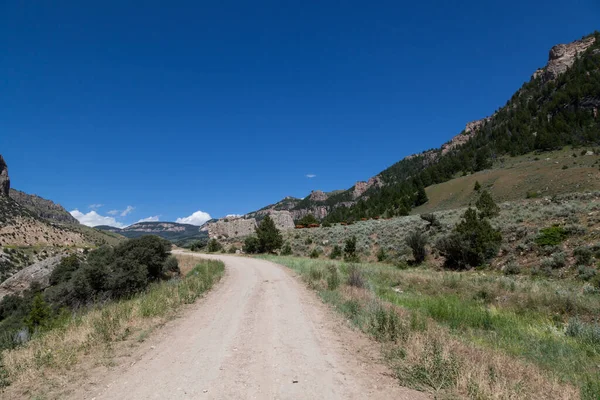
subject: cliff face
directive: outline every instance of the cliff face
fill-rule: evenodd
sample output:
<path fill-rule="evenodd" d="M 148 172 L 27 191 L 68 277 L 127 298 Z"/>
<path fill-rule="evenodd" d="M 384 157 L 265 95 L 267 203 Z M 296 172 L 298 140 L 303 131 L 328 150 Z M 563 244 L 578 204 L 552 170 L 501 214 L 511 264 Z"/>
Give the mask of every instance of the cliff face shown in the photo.
<path fill-rule="evenodd" d="M 8 169 L 6 164 L 1 154 L 0 157 L 0 196 L 8 196 L 9 194 L 10 184 L 10 180 L 8 174 Z"/>
<path fill-rule="evenodd" d="M 238 217 L 232 217 L 219 219 L 215 222 L 210 222 L 201 227 L 201 231 L 207 232 L 210 238 L 231 238 L 247 236 L 253 234 L 257 226 L 257 222 L 256 218 Z M 258 217 L 269 215 L 273 220 L 276 226 L 280 230 L 285 230 L 294 228 L 294 224 L 291 213 L 288 211 L 262 210 L 255 213 Z"/>
<path fill-rule="evenodd" d="M 547 65 L 540 69 L 536 70 L 533 76 L 534 79 L 541 76 L 544 81 L 548 81 L 553 80 L 573 65 L 577 57 L 595 43 L 595 37 L 592 36 L 581 40 L 578 40 L 568 44 L 559 44 L 552 47 L 550 51 Z"/>

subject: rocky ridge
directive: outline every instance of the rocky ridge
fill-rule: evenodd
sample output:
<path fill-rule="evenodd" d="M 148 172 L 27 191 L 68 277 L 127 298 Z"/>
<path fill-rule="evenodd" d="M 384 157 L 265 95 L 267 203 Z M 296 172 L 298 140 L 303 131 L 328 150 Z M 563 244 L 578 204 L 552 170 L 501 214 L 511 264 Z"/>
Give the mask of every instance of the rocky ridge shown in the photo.
<path fill-rule="evenodd" d="M 10 180 L 8 174 L 8 168 L 1 154 L 0 156 L 0 196 L 7 196 L 9 195 L 10 185 Z"/>
<path fill-rule="evenodd" d="M 9 196 L 18 203 L 41 218 L 62 223 L 78 225 L 79 221 L 76 219 L 60 205 L 36 195 L 31 195 L 11 188 L 9 192 Z"/>
<path fill-rule="evenodd" d="M 11 295 L 18 294 L 26 290 L 34 283 L 38 284 L 41 289 L 45 289 L 50 285 L 49 282 L 50 275 L 54 269 L 65 256 L 66 252 L 35 263 L 24 268 L 7 279 L 0 284 L 0 300 L 7 295 Z"/>
<path fill-rule="evenodd" d="M 577 57 L 584 52 L 595 43 L 595 39 L 594 35 L 589 37 L 566 44 L 559 44 L 552 47 L 549 53 L 548 62 L 546 66 L 535 71 L 533 75 L 533 79 L 540 77 L 545 81 L 549 81 L 555 79 L 573 65 Z"/>

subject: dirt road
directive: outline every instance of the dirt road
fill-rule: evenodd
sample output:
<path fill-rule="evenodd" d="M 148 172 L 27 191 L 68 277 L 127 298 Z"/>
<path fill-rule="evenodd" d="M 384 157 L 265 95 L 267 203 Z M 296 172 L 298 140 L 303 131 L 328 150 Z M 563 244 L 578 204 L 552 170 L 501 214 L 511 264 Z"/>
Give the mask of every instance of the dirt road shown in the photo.
<path fill-rule="evenodd" d="M 371 399 L 412 399 L 425 398 L 423 394 L 399 387 L 397 382 L 381 364 L 376 361 L 380 348 L 360 333 L 353 331 L 285 268 L 266 261 L 232 256 L 213 256 L 226 262 L 226 274 L 221 283 L 181 319 L 163 329 L 158 340 L 133 365 L 116 369 L 100 383 L 101 389 L 86 393 L 85 398 L 106 399 Z"/>

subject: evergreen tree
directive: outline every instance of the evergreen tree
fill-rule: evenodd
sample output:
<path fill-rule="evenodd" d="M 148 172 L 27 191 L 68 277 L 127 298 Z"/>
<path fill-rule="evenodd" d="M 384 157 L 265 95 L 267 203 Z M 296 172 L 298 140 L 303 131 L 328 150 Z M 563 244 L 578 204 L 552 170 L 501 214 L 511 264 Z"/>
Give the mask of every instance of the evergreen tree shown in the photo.
<path fill-rule="evenodd" d="M 273 252 L 277 249 L 281 248 L 283 244 L 283 239 L 280 232 L 275 225 L 274 221 L 267 215 L 261 222 L 256 229 L 256 233 L 258 238 L 260 252 L 264 252 L 269 253 Z"/>
<path fill-rule="evenodd" d="M 480 197 L 476 203 L 476 206 L 480 213 L 483 218 L 491 218 L 496 216 L 499 214 L 500 210 L 498 206 L 494 201 L 492 197 L 488 191 L 484 190 L 481 194 Z"/>
<path fill-rule="evenodd" d="M 51 310 L 42 297 L 41 293 L 37 293 L 34 297 L 30 312 L 25 319 L 24 322 L 28 329 L 31 335 L 37 330 L 42 329 L 48 326 L 50 322 L 51 314 Z"/>

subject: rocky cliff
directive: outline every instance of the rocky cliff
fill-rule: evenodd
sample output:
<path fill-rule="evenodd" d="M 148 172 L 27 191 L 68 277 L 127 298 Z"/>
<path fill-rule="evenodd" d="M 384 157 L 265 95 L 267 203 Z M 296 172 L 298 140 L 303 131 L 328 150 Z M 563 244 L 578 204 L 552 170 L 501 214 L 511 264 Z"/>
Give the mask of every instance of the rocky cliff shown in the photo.
<path fill-rule="evenodd" d="M 289 211 L 266 210 L 262 210 L 254 213 L 258 218 L 244 216 L 238 217 L 231 217 L 219 219 L 215 222 L 209 222 L 202 226 L 201 230 L 208 233 L 209 238 L 232 238 L 248 236 L 254 233 L 257 226 L 257 219 L 261 219 L 268 215 L 272 218 L 276 226 L 280 230 L 286 230 L 294 228 L 294 221 Z"/>
<path fill-rule="evenodd" d="M 533 75 L 533 79 L 540 77 L 545 81 L 553 80 L 561 74 L 567 71 L 574 63 L 577 57 L 584 52 L 595 43 L 595 36 L 591 36 L 584 39 L 575 41 L 568 44 L 559 44 L 552 47 L 549 53 L 548 62 L 546 66 L 535 71 Z"/>
<path fill-rule="evenodd" d="M 9 195 L 10 185 L 10 180 L 8 174 L 8 168 L 1 154 L 0 156 L 0 196 L 7 196 Z"/>
<path fill-rule="evenodd" d="M 0 284 L 0 300 L 7 295 L 19 294 L 29 288 L 33 283 L 37 283 L 42 290 L 49 286 L 49 279 L 50 275 L 54 269 L 67 254 L 63 253 L 32 264 L 9 277 Z"/>

